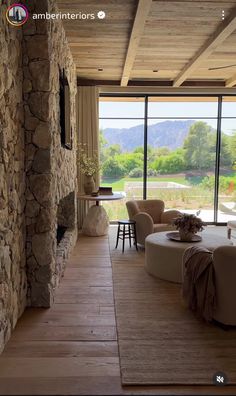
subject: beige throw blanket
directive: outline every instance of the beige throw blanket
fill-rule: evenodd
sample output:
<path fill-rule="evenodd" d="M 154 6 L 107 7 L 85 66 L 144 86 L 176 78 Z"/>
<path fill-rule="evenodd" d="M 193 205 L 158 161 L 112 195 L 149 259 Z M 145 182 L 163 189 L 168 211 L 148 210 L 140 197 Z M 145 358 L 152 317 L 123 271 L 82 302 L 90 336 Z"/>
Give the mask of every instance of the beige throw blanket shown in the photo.
<path fill-rule="evenodd" d="M 213 316 L 213 311 L 215 307 L 215 292 L 214 273 L 212 253 L 207 248 L 194 246 L 189 248 L 184 252 L 183 259 L 184 280 L 183 281 L 183 296 L 187 303 L 189 308 L 194 311 L 204 319 L 207 321 L 211 321 Z"/>

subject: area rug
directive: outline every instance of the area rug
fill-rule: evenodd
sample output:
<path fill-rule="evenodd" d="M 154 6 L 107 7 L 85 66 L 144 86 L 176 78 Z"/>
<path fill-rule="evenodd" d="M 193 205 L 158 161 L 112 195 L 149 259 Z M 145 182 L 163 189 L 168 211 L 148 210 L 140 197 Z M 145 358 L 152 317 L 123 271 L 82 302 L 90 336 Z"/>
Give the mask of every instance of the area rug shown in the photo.
<path fill-rule="evenodd" d="M 214 325 L 205 323 L 195 317 L 184 305 L 181 296 L 181 285 L 159 280 L 146 273 L 144 266 L 145 254 L 143 250 L 138 252 L 133 248 L 127 247 L 122 255 L 121 247 L 115 248 L 116 227 L 111 227 L 109 239 L 113 273 L 114 293 L 122 383 L 124 385 L 175 385 L 179 384 L 192 385 L 213 385 L 213 375 L 218 372 L 225 372 L 229 384 L 236 384 L 236 329 L 231 329 L 226 331 Z"/>

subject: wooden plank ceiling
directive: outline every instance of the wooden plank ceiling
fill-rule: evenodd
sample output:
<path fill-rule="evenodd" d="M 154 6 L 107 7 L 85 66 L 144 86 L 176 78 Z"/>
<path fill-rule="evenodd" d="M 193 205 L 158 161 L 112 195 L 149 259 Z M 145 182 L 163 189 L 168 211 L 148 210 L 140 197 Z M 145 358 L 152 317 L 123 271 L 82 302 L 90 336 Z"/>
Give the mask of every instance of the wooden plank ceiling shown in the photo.
<path fill-rule="evenodd" d="M 87 19 L 67 20 L 63 21 L 70 46 L 76 65 L 79 80 L 86 80 L 88 84 L 93 80 L 100 83 L 127 86 L 137 85 L 184 86 L 198 86 L 207 87 L 211 86 L 232 87 L 236 86 L 236 0 L 202 0 L 98 0 L 57 0 L 60 12 L 70 13 L 95 14 L 95 20 Z M 100 19 L 96 16 L 99 11 L 104 11 L 106 15 L 105 19 Z"/>

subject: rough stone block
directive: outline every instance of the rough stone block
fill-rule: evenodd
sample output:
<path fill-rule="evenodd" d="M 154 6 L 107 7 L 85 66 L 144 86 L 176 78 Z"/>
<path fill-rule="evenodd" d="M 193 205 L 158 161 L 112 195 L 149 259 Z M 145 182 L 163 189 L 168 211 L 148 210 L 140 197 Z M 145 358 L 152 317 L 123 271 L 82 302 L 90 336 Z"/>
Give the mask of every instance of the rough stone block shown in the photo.
<path fill-rule="evenodd" d="M 33 171 L 34 171 L 38 173 L 42 173 L 47 174 L 45 173 L 50 173 L 51 169 L 51 159 L 50 150 L 48 149 L 38 149 L 38 150 L 34 158 L 34 160 L 32 166 Z"/>
<path fill-rule="evenodd" d="M 43 61 L 34 61 L 29 63 L 29 68 L 32 78 L 33 87 L 35 91 L 49 91 L 50 89 L 50 62 L 46 60 L 41 60 Z"/>
<path fill-rule="evenodd" d="M 32 92 L 29 97 L 29 101 L 28 102 L 31 113 L 38 118 L 43 121 L 48 121 L 49 111 L 49 99 L 50 95 L 49 93 L 33 92 Z"/>
<path fill-rule="evenodd" d="M 53 253 L 52 245 L 53 245 L 52 235 L 48 232 L 47 233 L 37 234 L 32 237 L 32 251 L 38 264 L 41 266 L 48 266 L 50 263 L 52 259 Z"/>
<path fill-rule="evenodd" d="M 37 218 L 35 228 L 36 232 L 39 233 L 50 231 L 52 228 L 52 213 L 47 209 L 43 208 L 42 207 L 39 215 Z"/>
<path fill-rule="evenodd" d="M 49 149 L 51 145 L 51 136 L 49 128 L 49 124 L 45 122 L 40 122 L 40 123 L 37 127 L 34 134 L 33 135 L 33 143 L 40 148 Z"/>
<path fill-rule="evenodd" d="M 29 36 L 26 44 L 27 48 L 27 53 L 30 60 L 39 59 L 45 59 L 45 60 L 49 59 L 49 54 L 47 36 L 45 35 L 35 35 L 33 36 Z"/>
<path fill-rule="evenodd" d="M 30 179 L 30 189 L 37 201 L 42 204 L 49 201 L 50 199 L 50 194 L 51 176 L 46 174 L 47 175 L 41 174 L 43 175 L 34 175 L 30 176 L 29 181 Z"/>
<path fill-rule="evenodd" d="M 53 303 L 53 294 L 51 289 L 50 284 L 44 284 L 37 282 L 32 282 L 31 285 L 31 306 L 36 307 L 40 307 L 49 308 Z"/>
<path fill-rule="evenodd" d="M 102 206 L 99 206 L 93 205 L 89 210 L 83 224 L 82 231 L 85 235 L 92 236 L 99 236 L 106 235 L 108 231 L 109 225 L 109 219 L 107 214 L 105 210 Z"/>
<path fill-rule="evenodd" d="M 40 205 L 34 200 L 30 200 L 32 201 L 27 201 L 25 211 L 25 215 L 32 218 L 38 216 L 40 209 Z"/>

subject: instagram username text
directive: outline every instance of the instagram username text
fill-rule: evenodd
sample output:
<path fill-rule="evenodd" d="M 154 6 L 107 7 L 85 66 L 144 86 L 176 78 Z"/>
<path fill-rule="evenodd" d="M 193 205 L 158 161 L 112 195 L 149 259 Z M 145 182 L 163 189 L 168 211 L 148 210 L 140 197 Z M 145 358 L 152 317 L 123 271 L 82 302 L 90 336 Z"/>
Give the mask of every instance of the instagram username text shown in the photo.
<path fill-rule="evenodd" d="M 102 19 L 105 17 L 105 13 L 102 11 L 101 11 L 96 14 L 92 13 L 90 13 L 86 14 L 81 12 L 77 13 L 61 13 L 63 12 L 55 13 L 56 14 L 46 12 L 46 13 L 35 14 L 35 12 L 32 16 L 33 19 L 44 19 L 48 20 L 53 19 L 51 20 L 58 19 L 78 20 L 93 20 L 97 17 L 98 19 Z"/>

